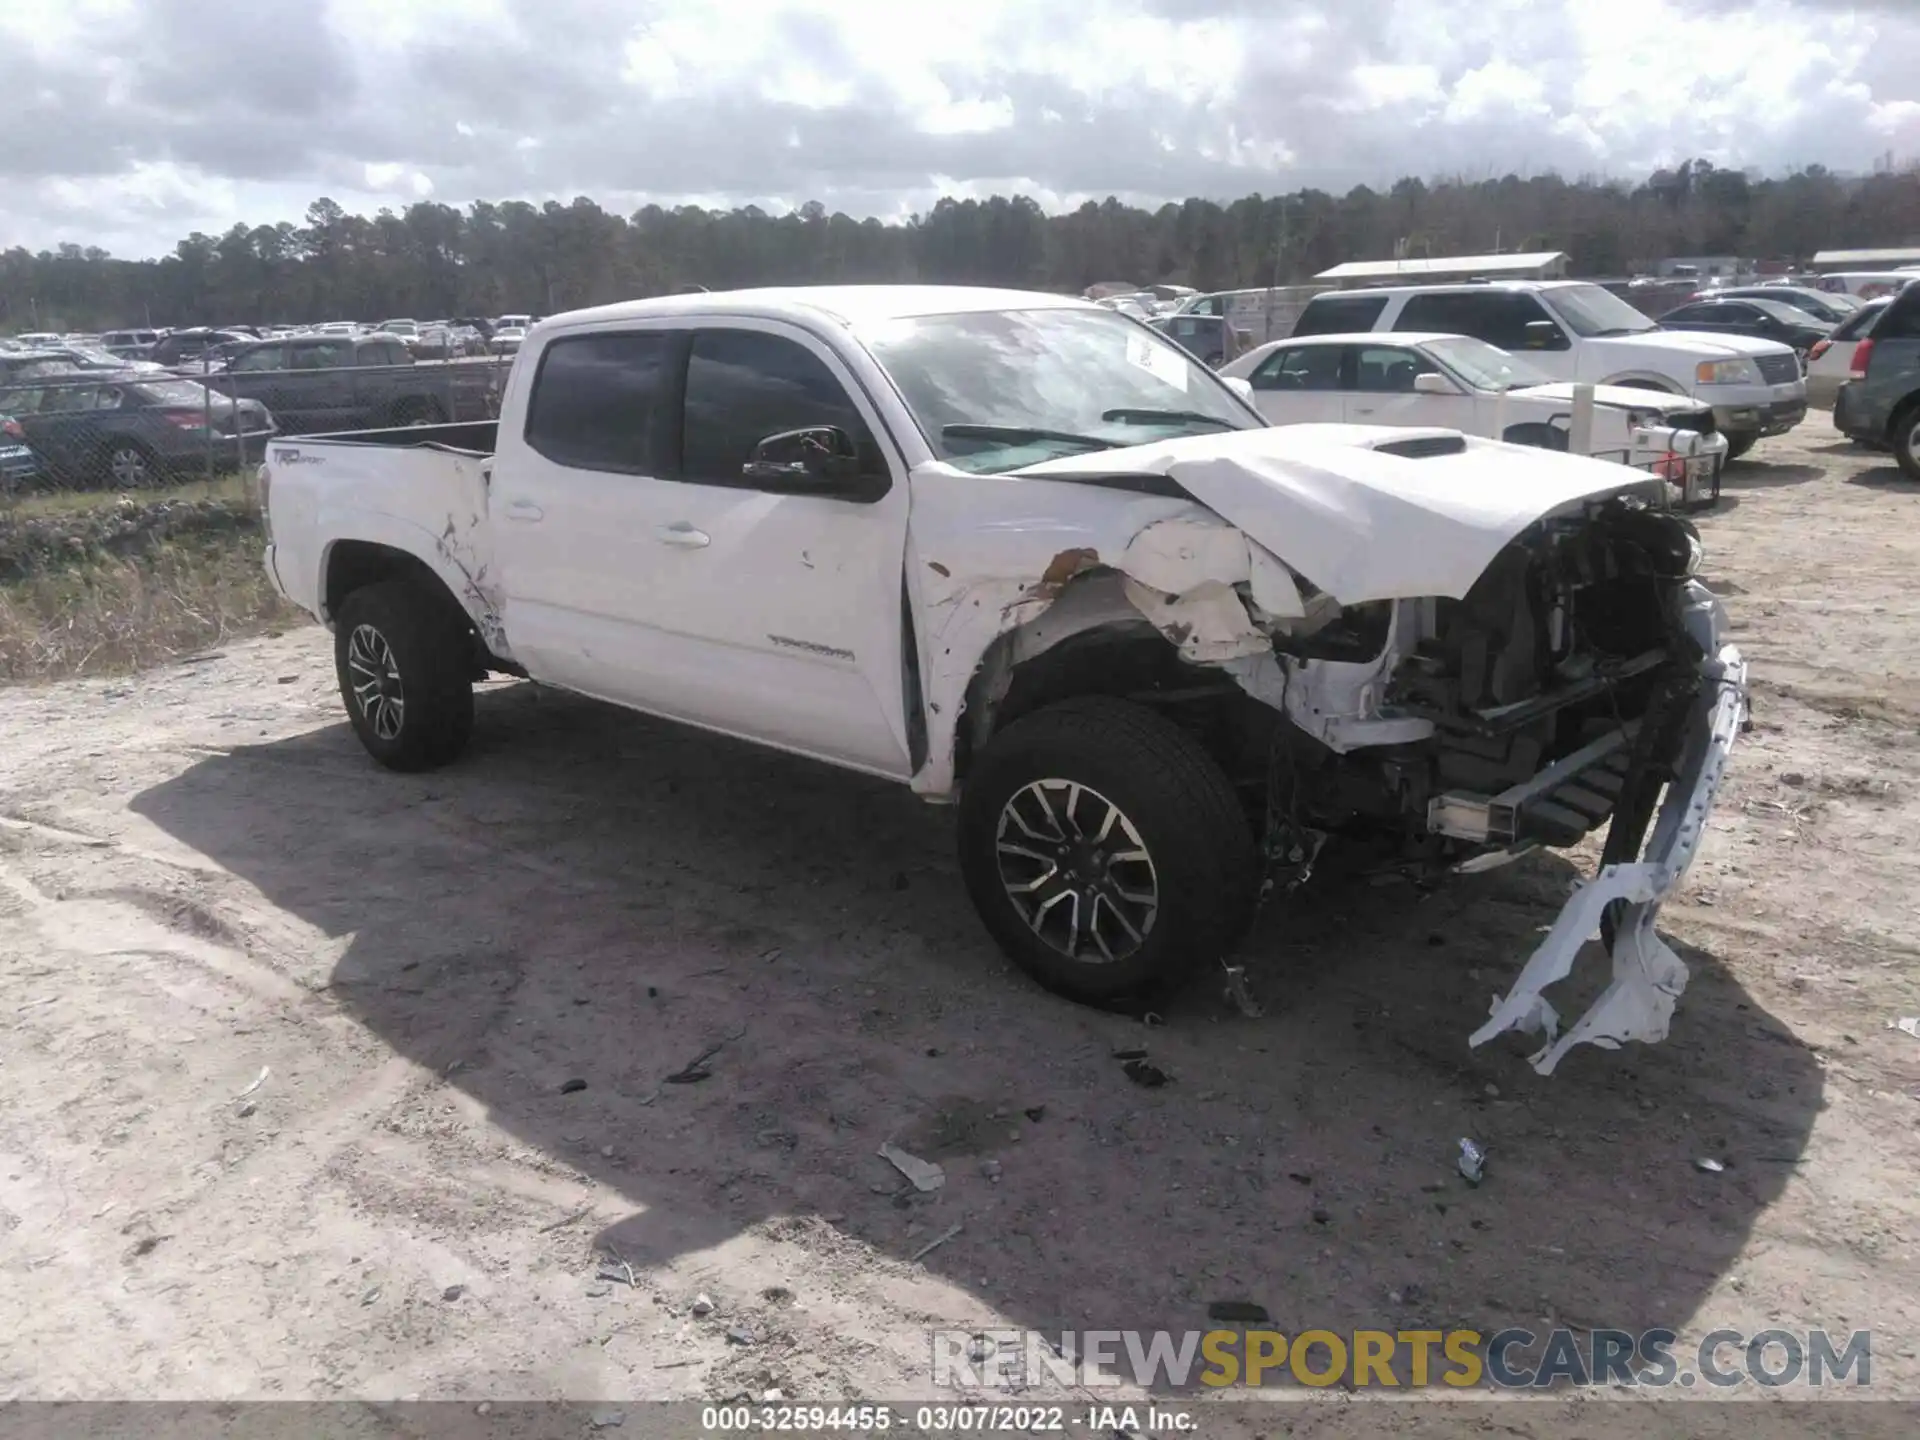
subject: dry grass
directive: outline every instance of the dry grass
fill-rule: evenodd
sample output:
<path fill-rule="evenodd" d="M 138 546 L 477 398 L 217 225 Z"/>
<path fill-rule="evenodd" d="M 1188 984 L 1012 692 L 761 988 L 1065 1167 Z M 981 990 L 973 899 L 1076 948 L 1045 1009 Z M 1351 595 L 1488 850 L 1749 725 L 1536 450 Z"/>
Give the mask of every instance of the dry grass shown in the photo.
<path fill-rule="evenodd" d="M 183 486 L 149 498 L 82 491 L 36 495 L 0 509 L 0 549 L 15 557 L 0 584 L 0 682 L 36 681 L 131 670 L 162 663 L 241 636 L 301 620 L 273 591 L 261 563 L 262 537 L 245 482 L 235 479 Z"/>
<path fill-rule="evenodd" d="M 252 483 L 248 475 L 232 473 L 210 480 L 195 481 L 146 492 L 60 489 L 0 497 L 0 527 L 15 519 L 82 516 L 152 501 L 235 504 L 254 507 Z"/>

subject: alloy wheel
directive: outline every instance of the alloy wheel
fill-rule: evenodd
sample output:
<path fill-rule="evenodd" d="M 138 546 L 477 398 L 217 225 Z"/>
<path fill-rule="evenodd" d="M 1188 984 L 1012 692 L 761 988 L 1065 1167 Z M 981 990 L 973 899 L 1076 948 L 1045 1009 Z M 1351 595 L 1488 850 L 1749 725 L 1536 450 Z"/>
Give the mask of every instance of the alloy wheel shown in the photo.
<path fill-rule="evenodd" d="M 1056 952 L 1081 963 L 1106 964 L 1122 961 L 1140 948 L 1152 928 L 1159 908 L 1158 875 L 1151 856 L 1134 823 L 1115 803 L 1091 787 L 1066 779 L 1051 778 L 1032 781 L 1014 794 L 1002 808 L 995 836 L 998 873 L 1009 900 L 1033 933 Z"/>
<path fill-rule="evenodd" d="M 354 695 L 361 712 L 379 739 L 389 741 L 397 740 L 404 723 L 405 692 L 390 646 L 382 634 L 371 625 L 363 624 L 354 629 L 349 640 L 347 661 Z"/>

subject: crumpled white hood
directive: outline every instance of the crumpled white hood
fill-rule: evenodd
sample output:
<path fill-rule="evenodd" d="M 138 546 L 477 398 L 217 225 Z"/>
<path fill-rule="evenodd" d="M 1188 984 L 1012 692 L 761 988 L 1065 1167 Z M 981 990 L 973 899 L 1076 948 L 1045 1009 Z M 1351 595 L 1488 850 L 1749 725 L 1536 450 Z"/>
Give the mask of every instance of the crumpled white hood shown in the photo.
<path fill-rule="evenodd" d="M 1309 424 L 1218 433 L 1060 458 L 1014 472 L 1032 478 L 1164 475 L 1344 605 L 1395 598 L 1463 597 L 1504 547 L 1531 524 L 1565 506 L 1659 484 L 1618 464 L 1468 437 L 1463 453 L 1409 459 L 1369 447 L 1424 438 L 1458 438 L 1448 430 Z"/>

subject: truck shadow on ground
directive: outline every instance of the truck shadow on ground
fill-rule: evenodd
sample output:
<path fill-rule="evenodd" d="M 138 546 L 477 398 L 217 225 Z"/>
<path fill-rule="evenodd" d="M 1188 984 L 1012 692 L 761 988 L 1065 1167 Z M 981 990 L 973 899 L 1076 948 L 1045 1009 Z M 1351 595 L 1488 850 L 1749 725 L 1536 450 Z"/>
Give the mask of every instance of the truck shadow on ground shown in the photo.
<path fill-rule="evenodd" d="M 1530 861 L 1429 894 L 1356 880 L 1268 907 L 1248 948 L 1268 1015 L 1242 1018 L 1209 976 L 1157 1026 L 1069 1005 L 1037 992 L 988 945 L 966 902 L 951 854 L 948 817 L 891 786 L 526 686 L 485 692 L 473 752 L 454 769 L 418 778 L 377 771 L 342 724 L 205 760 L 137 797 L 134 810 L 329 937 L 352 936 L 329 981 L 337 1003 L 395 1050 L 474 1096 L 506 1132 L 617 1191 L 635 1210 L 595 1237 L 638 1270 L 754 1232 L 822 1254 L 860 1242 L 899 1262 L 962 1226 L 918 1261 L 1025 1327 L 1205 1329 L 1212 1300 L 1257 1302 L 1281 1329 L 1442 1326 L 1682 1326 L 1734 1263 L 1757 1216 L 1778 1196 L 1823 1101 L 1816 1059 L 1755 1003 L 1711 953 L 1684 951 L 1694 975 L 1668 1043 L 1614 1054 L 1577 1049 L 1550 1080 L 1531 1073 L 1518 1040 L 1471 1052 L 1464 1042 L 1559 906 L 1573 872 L 1564 860 Z M 886 1139 L 945 1167 L 945 1187 L 921 1195 L 875 1153 Z M 1461 1135 L 1489 1151 L 1486 1182 L 1473 1189 L 1454 1170 Z M 750 1294 L 718 1297 L 757 1326 L 778 1330 L 779 1304 Z M 1113 1052 L 1138 1047 L 1169 1082 L 1151 1089 L 1131 1078 Z"/>
<path fill-rule="evenodd" d="M 1872 489 L 1905 490 L 1920 494 L 1920 486 L 1910 479 L 1895 464 L 1886 463 L 1858 472 L 1847 477 L 1846 483 Z"/>
<path fill-rule="evenodd" d="M 1723 470 L 1721 482 L 1723 490 L 1737 491 L 1782 488 L 1813 482 L 1824 478 L 1826 472 L 1819 467 L 1801 464 L 1785 464 L 1742 459 L 1728 464 Z"/>

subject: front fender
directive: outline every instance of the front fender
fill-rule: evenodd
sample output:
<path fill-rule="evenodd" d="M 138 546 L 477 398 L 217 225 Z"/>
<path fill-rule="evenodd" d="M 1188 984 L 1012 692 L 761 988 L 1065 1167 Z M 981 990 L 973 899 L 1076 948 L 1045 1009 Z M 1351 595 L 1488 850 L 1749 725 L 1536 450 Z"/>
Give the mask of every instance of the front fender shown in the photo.
<path fill-rule="evenodd" d="M 914 470 L 905 580 L 919 631 L 920 682 L 927 720 L 927 760 L 911 781 L 913 790 L 929 799 L 946 799 L 955 786 L 958 737 L 970 685 L 985 663 L 1015 664 L 1084 629 L 1128 621 L 1148 620 L 1194 663 L 1212 663 L 1270 648 L 1232 588 L 1240 585 L 1260 608 L 1272 615 L 1299 615 L 1302 603 L 1291 572 L 1277 559 L 1202 504 L 1187 498 L 1034 477 L 970 475 L 936 462 Z M 1103 587 L 1096 598 L 1074 581 L 1095 571 L 1118 572 L 1125 585 Z M 1071 590 L 1085 602 L 1049 612 Z M 999 642 L 1009 636 L 1026 640 L 1012 651 Z"/>

